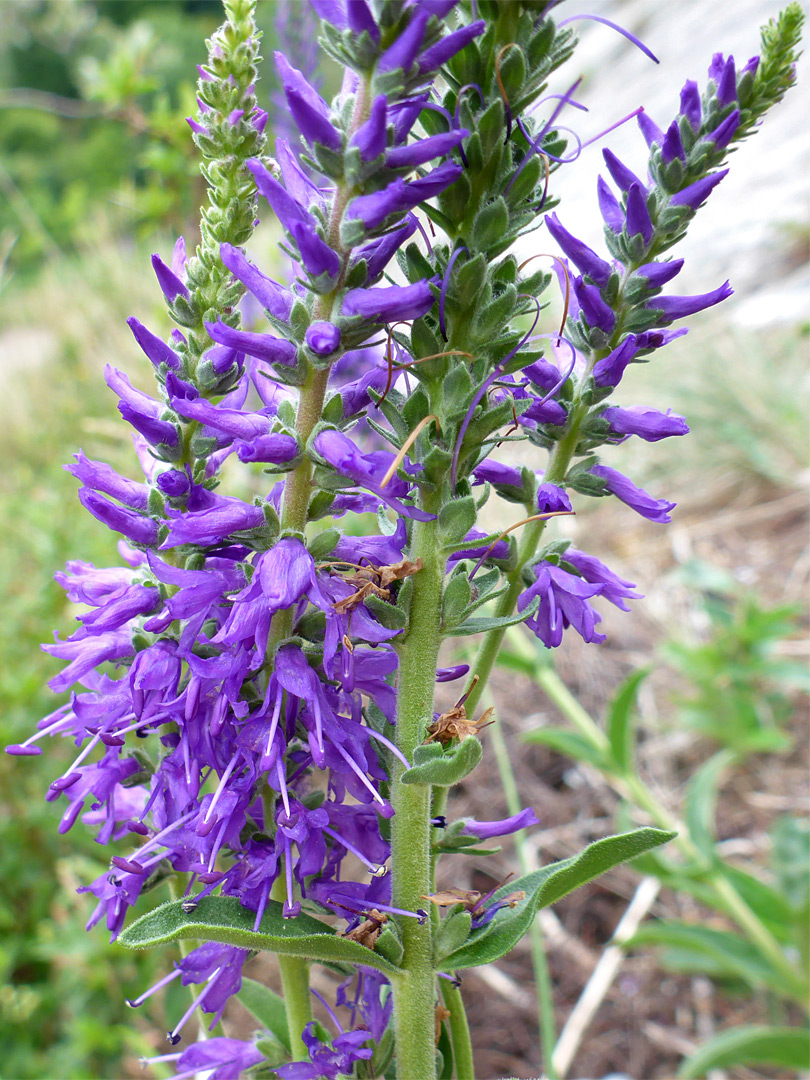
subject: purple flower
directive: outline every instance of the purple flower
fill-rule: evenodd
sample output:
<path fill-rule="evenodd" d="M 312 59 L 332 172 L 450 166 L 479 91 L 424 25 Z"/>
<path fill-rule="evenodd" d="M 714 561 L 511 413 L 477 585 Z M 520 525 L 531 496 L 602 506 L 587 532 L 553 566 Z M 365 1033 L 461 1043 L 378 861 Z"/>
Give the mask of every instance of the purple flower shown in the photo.
<path fill-rule="evenodd" d="M 350 145 L 357 147 L 362 161 L 367 162 L 373 161 L 385 152 L 387 143 L 386 139 L 387 131 L 387 99 L 385 95 L 380 95 L 375 98 L 370 111 L 369 119 L 361 125 L 353 136 Z"/>
<path fill-rule="evenodd" d="M 714 143 L 716 149 L 723 149 L 728 146 L 737 130 L 740 122 L 740 113 L 739 109 L 735 109 L 730 115 L 715 128 L 712 132 L 705 136 L 706 140 Z"/>
<path fill-rule="evenodd" d="M 236 498 L 217 495 L 214 505 L 199 511 L 182 513 L 173 511 L 168 512 L 170 522 L 168 535 L 160 549 L 166 549 L 185 544 L 193 544 L 201 546 L 215 545 L 226 539 L 234 532 L 254 529 L 263 526 L 265 519 L 261 507 L 249 505 Z"/>
<path fill-rule="evenodd" d="M 605 222 L 611 231 L 618 234 L 622 231 L 625 223 L 625 216 L 618 201 L 602 177 L 599 177 L 597 184 L 597 192 L 600 211 Z"/>
<path fill-rule="evenodd" d="M 656 500 L 618 471 L 604 465 L 594 465 L 589 470 L 590 474 L 605 481 L 607 491 L 613 494 L 641 516 L 656 523 L 668 523 L 672 520 L 668 513 L 677 505 L 664 499 Z"/>
<path fill-rule="evenodd" d="M 76 460 L 75 464 L 68 464 L 63 467 L 87 487 L 110 496 L 134 510 L 146 512 L 150 487 L 146 484 L 137 482 L 121 477 L 110 465 L 87 458 L 81 450 L 73 454 Z"/>
<path fill-rule="evenodd" d="M 41 646 L 42 650 L 69 662 L 60 674 L 49 680 L 48 685 L 55 692 L 61 692 L 68 689 L 76 682 L 80 681 L 96 667 L 104 663 L 114 661 L 133 654 L 134 650 L 129 632 L 123 629 L 94 636 L 75 637 L 68 641 L 62 642 L 57 639 L 55 644 L 45 644 Z"/>
<path fill-rule="evenodd" d="M 642 185 L 632 184 L 629 190 L 627 198 L 627 215 L 626 219 L 628 235 L 633 236 L 640 233 L 645 244 L 649 244 L 653 236 L 654 231 L 653 226 L 646 203 L 646 190 Z"/>
<path fill-rule="evenodd" d="M 253 1043 L 235 1039 L 217 1036 L 191 1045 L 181 1052 L 144 1059 L 144 1065 L 173 1061 L 177 1070 L 173 1080 L 186 1080 L 203 1073 L 211 1080 L 238 1080 L 249 1068 L 266 1060 L 264 1055 Z"/>
<path fill-rule="evenodd" d="M 399 178 L 380 191 L 358 196 L 351 201 L 345 214 L 347 220 L 358 219 L 368 231 L 376 230 L 390 216 L 410 210 L 420 203 L 444 190 L 457 179 L 463 170 L 458 164 L 447 162 L 433 169 L 426 177 L 407 183 Z"/>
<path fill-rule="evenodd" d="M 656 442 L 668 437 L 689 434 L 689 428 L 684 418 L 676 414 L 662 413 L 656 410 L 639 407 L 622 408 L 610 406 L 601 415 L 610 423 L 612 431 L 623 436 L 636 435 L 648 442 Z"/>
<path fill-rule="evenodd" d="M 642 181 L 613 154 L 609 149 L 605 148 L 603 152 L 603 157 L 613 179 L 622 191 L 627 192 L 635 185 L 641 192 L 647 188 Z"/>
<path fill-rule="evenodd" d="M 518 599 L 518 611 L 524 611 L 536 597 L 540 597 L 540 606 L 535 614 L 524 622 L 549 649 L 561 645 L 564 629 L 572 625 L 587 643 L 605 641 L 605 635 L 598 633 L 595 628 L 602 618 L 587 601 L 602 592 L 602 585 L 591 584 L 559 567 L 544 561 L 533 567 L 536 580 Z"/>
<path fill-rule="evenodd" d="M 295 1062 L 275 1067 L 275 1071 L 282 1080 L 336 1080 L 340 1076 L 353 1074 L 355 1061 L 366 1060 L 372 1057 L 372 1049 L 361 1047 L 370 1037 L 370 1033 L 365 1030 L 342 1032 L 333 1041 L 331 1046 L 320 1041 L 314 1033 L 314 1022 L 309 1022 L 302 1033 L 302 1039 L 307 1047 L 310 1057 L 310 1062 Z"/>
<path fill-rule="evenodd" d="M 373 281 L 381 275 L 391 258 L 401 245 L 415 232 L 417 227 L 416 220 L 413 215 L 408 215 L 407 219 L 400 227 L 369 243 L 355 250 L 353 257 L 354 262 L 364 258 L 367 262 L 367 275 L 369 281 Z"/>
<path fill-rule="evenodd" d="M 220 248 L 220 255 L 225 266 L 252 294 L 271 315 L 283 322 L 288 320 L 294 297 L 290 292 L 263 274 L 249 262 L 240 249 L 224 242 Z"/>
<path fill-rule="evenodd" d="M 648 263 L 641 266 L 634 272 L 639 276 L 645 278 L 649 289 L 658 289 L 671 280 L 679 273 L 683 266 L 685 260 L 677 259 L 662 263 Z"/>
<path fill-rule="evenodd" d="M 600 329 L 607 333 L 611 333 L 615 325 L 616 317 L 612 308 L 605 302 L 597 285 L 586 284 L 581 277 L 577 277 L 574 282 L 574 290 L 582 311 L 589 325 Z"/>
<path fill-rule="evenodd" d="M 121 533 L 134 542 L 144 546 L 152 546 L 157 542 L 159 526 L 157 522 L 150 518 L 112 503 L 103 496 L 87 488 L 81 488 L 78 493 L 79 500 L 90 513 L 110 529 Z"/>
<path fill-rule="evenodd" d="M 421 281 L 414 284 L 405 286 L 392 286 L 351 290 L 346 293 L 341 304 L 341 314 L 345 316 L 359 316 L 365 319 L 380 322 L 391 322 L 418 318 L 427 313 L 433 305 L 434 298 L 428 281 Z"/>
<path fill-rule="evenodd" d="M 680 112 L 687 120 L 694 133 L 699 132 L 702 116 L 702 109 L 699 89 L 696 82 L 688 79 L 681 91 L 680 100 Z"/>
<path fill-rule="evenodd" d="M 169 369 L 176 370 L 180 368 L 180 361 L 174 350 L 144 326 L 134 317 L 130 317 L 127 322 L 137 342 L 145 354 L 155 366 L 159 367 L 164 362 Z"/>
<path fill-rule="evenodd" d="M 666 165 L 676 158 L 680 159 L 685 165 L 686 161 L 686 155 L 681 138 L 679 126 L 677 120 L 672 121 L 664 137 L 661 147 L 662 159 Z"/>
<path fill-rule="evenodd" d="M 179 294 L 187 298 L 189 294 L 186 286 L 160 258 L 157 254 L 153 254 L 151 260 L 158 282 L 168 303 L 172 304 Z"/>
<path fill-rule="evenodd" d="M 430 13 L 424 10 L 416 9 L 412 18 L 407 27 L 381 55 L 376 70 L 381 73 L 390 72 L 401 69 L 407 73 L 412 68 L 423 42 Z"/>
<path fill-rule="evenodd" d="M 488 482 L 494 485 L 516 489 L 518 493 L 522 493 L 523 483 L 521 471 L 517 468 L 486 459 L 478 464 L 473 470 L 474 483 L 483 483 Z"/>
<path fill-rule="evenodd" d="M 646 112 L 641 112 L 637 117 L 637 122 L 644 138 L 650 148 L 656 144 L 660 145 L 663 141 L 664 137 L 664 132 L 655 123 Z"/>
<path fill-rule="evenodd" d="M 543 483 L 538 486 L 537 497 L 537 509 L 539 513 L 572 512 L 571 502 L 564 490 L 558 485 L 550 483 Z"/>
<path fill-rule="evenodd" d="M 464 831 L 480 839 L 487 839 L 511 834 L 525 828 L 540 824 L 540 820 L 536 815 L 533 809 L 528 808 L 508 818 L 487 822 L 483 822 L 468 818 L 463 821 Z"/>
<path fill-rule="evenodd" d="M 243 352 L 258 359 L 287 366 L 294 365 L 297 354 L 297 348 L 292 342 L 269 334 L 262 334 L 234 329 L 219 320 L 215 323 L 205 322 L 205 327 L 209 335 L 215 342 Z"/>
<path fill-rule="evenodd" d="M 292 222 L 289 230 L 298 248 L 302 263 L 310 275 L 316 279 L 323 276 L 328 280 L 323 284 L 327 291 L 331 288 L 340 273 L 341 267 L 341 260 L 337 254 L 318 234 L 308 223 Z"/>
<path fill-rule="evenodd" d="M 588 275 L 598 286 L 604 286 L 607 282 L 612 270 L 610 264 L 601 259 L 593 250 L 562 227 L 555 214 L 547 214 L 545 221 L 548 229 L 563 251 L 582 273 Z"/>
<path fill-rule="evenodd" d="M 386 165 L 391 168 L 412 168 L 426 163 L 434 158 L 446 155 L 471 133 L 465 128 L 431 136 L 414 142 L 406 146 L 391 149 L 388 153 L 386 159 Z"/>
<path fill-rule="evenodd" d="M 731 296 L 733 292 L 728 281 L 709 293 L 690 296 L 657 296 L 647 302 L 647 308 L 658 314 L 658 325 L 666 325 L 678 319 L 686 317 L 706 309 L 719 303 Z"/>
<path fill-rule="evenodd" d="M 329 107 L 300 71 L 292 67 L 282 53 L 276 51 L 275 58 L 278 72 L 281 78 L 289 107 L 295 121 L 304 138 L 312 145 L 320 143 L 336 152 L 340 151 L 341 145 L 340 134 L 331 123 Z"/>
<path fill-rule="evenodd" d="M 620 578 L 598 559 L 574 548 L 568 548 L 563 555 L 565 562 L 573 566 L 585 581 L 603 587 L 599 595 L 623 611 L 630 610 L 624 602 L 625 599 L 641 599 L 641 594 L 633 592 L 634 584 Z"/>
<path fill-rule="evenodd" d="M 420 75 L 425 75 L 439 68 L 477 36 L 483 33 L 486 28 L 486 22 L 481 19 L 460 28 L 446 35 L 419 56 L 418 65 Z M 454 5 L 447 4 L 446 8 Z"/>
<path fill-rule="evenodd" d="M 695 211 L 705 202 L 709 195 L 728 173 L 728 168 L 718 172 L 702 178 L 683 189 L 670 198 L 670 203 L 675 206 L 684 205 Z"/>

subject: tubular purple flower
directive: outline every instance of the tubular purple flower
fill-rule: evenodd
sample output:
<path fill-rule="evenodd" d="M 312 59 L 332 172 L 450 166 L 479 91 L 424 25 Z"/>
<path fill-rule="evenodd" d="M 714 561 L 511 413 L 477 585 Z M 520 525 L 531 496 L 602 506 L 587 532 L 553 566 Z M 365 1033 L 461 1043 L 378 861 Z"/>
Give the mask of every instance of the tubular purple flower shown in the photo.
<path fill-rule="evenodd" d="M 380 191 L 358 196 L 350 203 L 345 215 L 347 219 L 359 219 L 369 231 L 381 226 L 389 216 L 407 211 L 429 198 L 442 192 L 459 177 L 463 169 L 454 163 L 446 162 L 431 171 L 426 177 L 407 183 L 399 178 Z"/>
<path fill-rule="evenodd" d="M 667 325 L 675 320 L 689 316 L 715 305 L 726 299 L 734 293 L 727 280 L 723 285 L 708 293 L 689 296 L 657 296 L 649 301 L 646 305 L 648 309 L 660 314 L 658 320 L 658 325 Z"/>
<path fill-rule="evenodd" d="M 700 94 L 697 83 L 693 80 L 688 80 L 681 91 L 680 100 L 680 112 L 687 120 L 694 133 L 699 131 L 702 118 L 702 110 Z"/>
<path fill-rule="evenodd" d="M 147 484 L 136 482 L 120 476 L 110 465 L 87 458 L 81 450 L 74 454 L 76 464 L 68 464 L 62 467 L 87 487 L 115 498 L 126 506 L 138 511 L 147 511 L 149 488 Z"/>
<path fill-rule="evenodd" d="M 365 162 L 373 161 L 385 152 L 387 141 L 387 99 L 384 94 L 376 97 L 372 105 L 368 120 L 360 126 L 352 137 L 350 145 L 356 147 L 359 151 L 361 159 Z"/>
<path fill-rule="evenodd" d="M 602 618 L 588 601 L 592 597 L 601 593 L 602 585 L 590 584 L 555 565 L 542 561 L 532 568 L 536 581 L 520 595 L 517 606 L 519 611 L 524 611 L 536 597 L 540 597 L 540 606 L 535 614 L 524 622 L 549 649 L 561 645 L 564 630 L 571 625 L 587 643 L 604 641 L 606 637 L 595 629 Z"/>
<path fill-rule="evenodd" d="M 661 263 L 655 262 L 644 264 L 633 273 L 646 279 L 649 288 L 658 289 L 678 275 L 684 264 L 684 259 L 677 259 Z"/>
<path fill-rule="evenodd" d="M 381 55 L 377 65 L 377 71 L 383 73 L 389 72 L 401 69 L 407 73 L 413 66 L 424 39 L 427 23 L 430 17 L 430 12 L 419 9 L 414 11 L 414 15 L 406 28 L 388 48 Z"/>
<path fill-rule="evenodd" d="M 178 370 L 180 366 L 180 360 L 172 348 L 150 331 L 134 317 L 129 317 L 127 322 L 138 344 L 149 360 L 158 368 L 162 362 L 166 364 L 169 369 Z"/>
<path fill-rule="evenodd" d="M 262 273 L 250 263 L 241 250 L 227 242 L 220 245 L 220 254 L 224 265 L 251 293 L 271 315 L 283 322 L 288 320 L 294 299 L 292 293 Z"/>
<path fill-rule="evenodd" d="M 153 416 L 145 414 L 134 408 L 126 401 L 119 401 L 118 409 L 122 417 L 143 436 L 153 446 L 163 445 L 174 448 L 179 445 L 179 435 L 176 425 L 171 422 L 157 419 Z"/>
<path fill-rule="evenodd" d="M 602 152 L 606 165 L 613 179 L 622 191 L 627 192 L 635 185 L 641 190 L 646 190 L 646 185 L 607 148 L 604 148 Z"/>
<path fill-rule="evenodd" d="M 687 206 L 693 210 L 697 210 L 705 201 L 714 189 L 724 178 L 728 173 L 728 168 L 702 178 L 689 185 L 671 197 L 670 204 L 676 206 Z"/>
<path fill-rule="evenodd" d="M 564 560 L 572 566 L 587 582 L 603 586 L 599 595 L 623 611 L 631 610 L 625 603 L 625 599 L 641 599 L 643 595 L 633 591 L 635 584 L 620 578 L 598 559 L 574 548 L 568 548 L 563 555 Z"/>
<path fill-rule="evenodd" d="M 311 144 L 320 143 L 337 153 L 341 147 L 341 138 L 339 133 L 331 123 L 329 107 L 300 71 L 292 67 L 281 52 L 274 53 L 278 72 L 281 78 L 289 107 L 295 121 L 304 138 Z"/>
<path fill-rule="evenodd" d="M 607 491 L 613 494 L 641 516 L 656 523 L 669 523 L 671 519 L 669 512 L 677 505 L 664 499 L 656 500 L 645 491 L 634 484 L 623 474 L 607 466 L 595 465 L 589 469 L 590 474 L 605 481 Z"/>
<path fill-rule="evenodd" d="M 625 216 L 618 201 L 602 177 L 599 177 L 597 184 L 598 203 L 603 219 L 610 230 L 617 234 L 621 232 L 625 224 Z"/>
<path fill-rule="evenodd" d="M 500 836 L 509 835 L 520 830 L 540 824 L 540 820 L 532 808 L 528 808 L 507 818 L 494 821 L 486 822 L 468 818 L 463 820 L 464 827 L 463 831 L 480 839 L 489 839 Z"/>
<path fill-rule="evenodd" d="M 295 363 L 297 352 L 296 346 L 292 342 L 266 334 L 237 330 L 218 320 L 217 324 L 205 322 L 205 327 L 209 335 L 215 342 L 243 352 L 248 355 L 267 362 L 290 366 Z"/>
<path fill-rule="evenodd" d="M 650 148 L 655 144 L 659 145 L 663 142 L 664 134 L 662 130 L 652 120 L 646 112 L 642 112 L 637 117 L 637 122 L 644 138 Z"/>
<path fill-rule="evenodd" d="M 521 491 L 523 486 L 521 471 L 517 468 L 486 459 L 473 468 L 473 475 L 476 483 L 483 483 L 487 482 L 497 486 L 503 486 L 515 488 Z"/>
<path fill-rule="evenodd" d="M 292 436 L 278 433 L 257 437 L 248 442 L 244 441 L 237 441 L 234 445 L 238 459 L 243 462 L 259 462 L 275 464 L 285 464 L 295 459 L 298 454 L 298 444 Z"/>
<path fill-rule="evenodd" d="M 218 544 L 235 532 L 257 528 L 264 524 L 265 518 L 261 507 L 247 504 L 236 498 L 220 496 L 213 506 L 202 510 L 184 513 L 169 512 L 169 534 L 161 546 L 161 550 L 185 544 L 196 544 L 202 546 Z"/>
<path fill-rule="evenodd" d="M 160 258 L 157 254 L 153 254 L 151 260 L 159 285 L 168 303 L 172 304 L 179 294 L 185 297 L 189 295 L 187 287 Z"/>
<path fill-rule="evenodd" d="M 447 154 L 469 136 L 469 131 L 465 129 L 460 129 L 431 136 L 414 142 L 406 146 L 390 149 L 386 158 L 386 165 L 391 168 L 412 168 Z"/>
<path fill-rule="evenodd" d="M 713 142 L 717 149 L 723 149 L 728 146 L 737 130 L 740 122 L 740 113 L 739 109 L 735 109 L 724 121 L 722 121 L 714 131 L 705 136 L 706 140 Z"/>
<path fill-rule="evenodd" d="M 562 250 L 583 274 L 587 274 L 598 286 L 604 286 L 607 282 L 612 271 L 610 264 L 600 258 L 593 250 L 562 227 L 554 213 L 546 215 L 545 220 L 548 229 Z"/>
<path fill-rule="evenodd" d="M 682 162 L 686 163 L 686 155 L 681 138 L 679 126 L 677 120 L 673 120 L 666 132 L 661 146 L 662 160 L 667 164 L 678 157 Z"/>
<path fill-rule="evenodd" d="M 290 227 L 290 232 L 297 245 L 304 266 L 309 274 L 314 278 L 324 275 L 332 282 L 336 281 L 341 269 L 341 260 L 337 254 L 317 233 L 311 226 L 295 221 Z"/>
<path fill-rule="evenodd" d="M 380 276 L 394 254 L 402 244 L 416 231 L 417 223 L 415 216 L 410 213 L 403 225 L 396 229 L 354 251 L 353 256 L 354 262 L 362 258 L 367 261 L 367 275 L 369 281 L 373 281 Z"/>
<path fill-rule="evenodd" d="M 737 100 L 735 63 L 733 55 L 723 62 L 722 54 L 716 54 L 719 61 L 719 71 L 713 74 L 716 84 L 717 102 L 724 107 Z"/>
<path fill-rule="evenodd" d="M 111 530 L 119 532 L 134 542 L 144 546 L 154 545 L 157 541 L 159 528 L 156 521 L 115 504 L 96 492 L 86 488 L 81 488 L 78 493 L 79 500 L 88 511 Z"/>
<path fill-rule="evenodd" d="M 310 350 L 320 356 L 326 356 L 335 352 L 340 345 L 341 335 L 339 328 L 330 322 L 320 321 L 312 323 L 307 329 L 305 336 L 306 343 Z"/>
<path fill-rule="evenodd" d="M 636 406 L 628 408 L 610 406 L 602 414 L 603 418 L 609 422 L 613 431 L 622 436 L 636 435 L 648 442 L 656 442 L 668 437 L 688 434 L 690 430 L 684 417 L 669 412 L 665 413 Z"/>
<path fill-rule="evenodd" d="M 585 284 L 581 278 L 577 278 L 574 283 L 575 293 L 583 314 L 590 326 L 599 328 L 607 333 L 611 333 L 615 325 L 616 316 L 613 310 L 603 299 L 598 286 Z"/>
<path fill-rule="evenodd" d="M 49 687 L 55 692 L 59 693 L 67 690 L 100 664 L 112 662 L 134 653 L 130 631 L 120 630 L 101 635 L 80 638 L 62 642 L 57 639 L 54 644 L 42 644 L 42 650 L 61 659 L 69 661 L 67 667 L 58 675 L 48 681 Z"/>
<path fill-rule="evenodd" d="M 486 28 L 486 22 L 482 20 L 477 20 L 446 35 L 435 44 L 424 51 L 418 58 L 418 67 L 420 75 L 425 75 L 439 68 L 477 36 L 483 33 Z"/>
<path fill-rule="evenodd" d="M 330 23 L 339 30 L 345 29 L 348 25 L 348 20 L 345 0 L 310 0 L 313 8 L 318 18 Z"/>
<path fill-rule="evenodd" d="M 265 197 L 284 228 L 289 232 L 293 223 L 298 222 L 311 229 L 315 229 L 315 221 L 309 213 L 272 175 L 258 159 L 250 159 L 246 164 L 254 176 L 259 192 Z"/>
<path fill-rule="evenodd" d="M 629 190 L 627 198 L 627 231 L 630 236 L 641 234 L 645 244 L 649 244 L 654 234 L 654 228 L 647 207 L 644 189 L 634 183 Z"/>
<path fill-rule="evenodd" d="M 346 0 L 346 11 L 348 28 L 358 35 L 366 31 L 376 44 L 380 41 L 380 32 L 375 20 L 365 0 Z"/>
<path fill-rule="evenodd" d="M 411 285 L 349 290 L 344 296 L 341 306 L 341 314 L 345 316 L 360 316 L 365 319 L 380 322 L 392 322 L 398 320 L 416 319 L 427 313 L 433 305 L 434 299 L 429 282 L 421 281 Z"/>
<path fill-rule="evenodd" d="M 573 511 L 570 500 L 565 492 L 560 486 L 550 483 L 543 483 L 538 486 L 536 504 L 538 513 L 569 512 Z"/>

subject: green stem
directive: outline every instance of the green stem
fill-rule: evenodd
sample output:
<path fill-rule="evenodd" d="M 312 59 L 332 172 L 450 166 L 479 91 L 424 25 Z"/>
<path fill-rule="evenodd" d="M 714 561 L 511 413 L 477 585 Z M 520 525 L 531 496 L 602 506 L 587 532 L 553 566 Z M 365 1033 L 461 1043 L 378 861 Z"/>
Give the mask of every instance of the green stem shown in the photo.
<path fill-rule="evenodd" d="M 445 562 L 437 538 L 435 521 L 414 522 L 411 558 L 422 558 L 423 568 L 413 576 L 407 640 L 401 651 L 398 690 L 397 745 L 407 760 L 412 760 L 415 748 L 423 741 L 426 725 L 432 721 L 435 679 L 441 635 L 440 614 Z M 404 948 L 401 965 L 407 975 L 393 986 L 397 1075 L 399 1080 L 432 1080 L 435 1076 L 434 1005 L 435 992 L 432 950 L 432 929 L 430 919 L 421 925 L 414 918 L 398 916 Z M 393 879 L 392 883 L 393 905 L 414 912 L 431 891 L 432 868 L 431 849 L 431 785 L 400 783 L 403 766 L 396 760 L 393 769 L 391 795 L 394 811 L 391 835 Z M 436 495 L 424 497 L 423 508 L 432 513 L 438 510 Z"/>
<path fill-rule="evenodd" d="M 552 1059 L 557 1036 L 552 986 L 542 930 L 536 917 L 531 924 L 529 934 L 537 997 L 538 1021 L 544 1069 L 547 1080 L 558 1080 Z M 522 808 L 509 751 L 500 723 L 495 723 L 489 730 L 490 743 L 494 751 L 509 815 L 516 815 Z M 530 873 L 534 867 L 528 849 L 525 830 L 520 830 L 514 834 L 514 842 L 522 875 Z"/>
<path fill-rule="evenodd" d="M 310 1057 L 309 1052 L 301 1037 L 305 1026 L 312 1018 L 309 984 L 309 966 L 307 962 L 297 957 L 278 955 L 278 960 L 293 1060 L 309 1061 Z"/>
<path fill-rule="evenodd" d="M 454 1057 L 454 1073 L 457 1080 L 474 1080 L 474 1065 L 470 1033 L 461 992 L 456 986 L 446 980 L 442 980 L 442 995 L 445 1006 L 450 1011 L 449 1025 Z"/>

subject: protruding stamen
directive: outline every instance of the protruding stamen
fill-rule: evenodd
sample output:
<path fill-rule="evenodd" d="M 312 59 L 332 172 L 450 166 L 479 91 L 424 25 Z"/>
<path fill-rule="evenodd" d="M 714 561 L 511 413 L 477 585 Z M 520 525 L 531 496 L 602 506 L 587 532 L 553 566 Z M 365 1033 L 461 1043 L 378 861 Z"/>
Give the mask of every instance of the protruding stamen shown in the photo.
<path fill-rule="evenodd" d="M 616 23 L 606 18 L 600 16 L 589 14 L 580 14 L 578 15 L 570 16 L 560 21 L 557 25 L 559 30 L 568 23 L 578 20 L 587 20 L 599 22 L 607 26 L 623 36 L 638 48 L 646 55 L 657 64 L 661 62 L 647 46 L 631 33 Z"/>
<path fill-rule="evenodd" d="M 526 517 L 512 525 L 502 532 L 488 547 L 475 566 L 469 576 L 470 581 L 486 559 L 490 551 L 503 539 L 512 531 L 532 521 L 539 520 L 544 520 L 559 516 L 569 516 L 574 514 L 574 511 L 553 511 Z"/>
<path fill-rule="evenodd" d="M 464 252 L 469 256 L 469 250 L 463 245 L 454 250 L 449 259 L 443 278 L 440 292 L 439 307 L 439 325 L 440 331 L 445 342 L 447 341 L 445 314 L 445 302 L 453 267 L 460 254 Z"/>

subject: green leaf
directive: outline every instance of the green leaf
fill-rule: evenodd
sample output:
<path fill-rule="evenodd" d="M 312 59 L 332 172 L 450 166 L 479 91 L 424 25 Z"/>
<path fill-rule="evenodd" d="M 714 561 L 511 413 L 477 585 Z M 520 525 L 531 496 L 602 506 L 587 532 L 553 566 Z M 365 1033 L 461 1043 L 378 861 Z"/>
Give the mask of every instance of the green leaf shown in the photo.
<path fill-rule="evenodd" d="M 453 629 L 452 636 L 462 636 L 476 634 L 491 630 L 504 628 L 521 623 L 535 614 L 540 604 L 540 597 L 535 597 L 527 608 L 510 616 L 489 618 L 485 617 L 469 619 Z"/>
<path fill-rule="evenodd" d="M 285 1003 L 282 998 L 269 988 L 253 979 L 243 976 L 241 988 L 236 997 L 263 1027 L 267 1028 L 289 1052 L 291 1048 Z"/>
<path fill-rule="evenodd" d="M 463 543 L 468 532 L 475 526 L 476 518 L 475 504 L 472 496 L 465 496 L 460 498 L 453 499 L 444 505 L 439 513 L 438 526 L 438 531 L 441 544 L 451 550 L 454 544 Z M 469 540 L 466 546 L 471 546 Z"/>
<path fill-rule="evenodd" d="M 392 630 L 404 629 L 408 624 L 408 617 L 406 612 L 398 606 L 373 595 L 365 597 L 364 603 L 369 609 L 380 624 L 387 629 Z"/>
<path fill-rule="evenodd" d="M 633 731 L 633 718 L 637 693 L 641 683 L 649 674 L 651 669 L 647 667 L 632 673 L 621 685 L 611 701 L 607 719 L 607 734 L 613 758 L 623 775 L 632 771 L 634 742 Z"/>
<path fill-rule="evenodd" d="M 734 754 L 728 750 L 720 752 L 706 762 L 693 777 L 688 788 L 685 801 L 685 821 L 688 827 L 691 839 L 702 852 L 713 859 L 715 855 L 715 841 L 714 818 L 718 787 L 722 773 L 734 758 Z"/>
<path fill-rule="evenodd" d="M 453 747 L 438 754 L 433 754 L 429 760 L 421 761 L 401 774 L 401 782 L 408 784 L 430 784 L 446 787 L 453 786 L 472 771 L 480 762 L 482 755 L 481 745 L 477 737 L 469 735 Z M 437 744 L 425 744 L 428 746 Z"/>
<path fill-rule="evenodd" d="M 438 968 L 443 969 L 443 962 L 446 957 L 459 949 L 468 940 L 471 930 L 471 914 L 466 911 L 453 911 L 445 916 L 441 921 L 434 935 L 434 961 Z"/>
<path fill-rule="evenodd" d="M 610 869 L 672 839 L 677 834 L 652 828 L 642 828 L 594 842 L 578 855 L 566 860 L 552 864 L 503 886 L 494 894 L 493 902 L 517 891 L 525 891 L 526 897 L 511 908 L 505 907 L 496 913 L 488 924 L 473 933 L 465 944 L 445 958 L 446 970 L 456 970 L 493 962 L 511 950 L 529 929 L 537 911 L 554 903 L 570 892 Z"/>
<path fill-rule="evenodd" d="M 558 752 L 578 760 L 587 762 L 600 769 L 604 769 L 608 763 L 602 749 L 586 736 L 563 728 L 553 727 L 545 727 L 526 733 L 523 737 L 524 741 L 545 745 Z"/>
<path fill-rule="evenodd" d="M 696 1080 L 707 1075 L 710 1069 L 734 1065 L 756 1065 L 785 1066 L 798 1071 L 810 1069 L 810 1030 L 786 1027 L 755 1026 L 751 1025 L 723 1032 L 703 1045 L 681 1065 L 678 1075 L 686 1080 Z"/>
<path fill-rule="evenodd" d="M 170 901 L 149 912 L 124 929 L 118 941 L 129 948 L 143 949 L 174 940 L 191 939 L 220 942 L 242 948 L 303 957 L 315 961 L 360 964 L 376 968 L 390 977 L 400 974 L 399 969 L 373 951 L 353 941 L 338 937 L 332 928 L 304 913 L 294 918 L 284 919 L 282 905 L 275 901 L 269 901 L 258 932 L 253 930 L 255 915 L 231 897 L 208 896 L 202 899 L 195 910 L 189 913 L 182 911 L 182 901 Z"/>
<path fill-rule="evenodd" d="M 691 955 L 704 956 L 711 961 L 713 973 L 720 976 L 725 975 L 740 978 L 752 986 L 766 985 L 781 995 L 785 993 L 784 978 L 770 963 L 755 946 L 734 933 L 672 920 L 650 923 L 640 928 L 635 935 L 624 944 L 625 948 L 635 948 L 641 945 L 653 945 L 669 947 L 675 951 L 665 957 L 665 962 L 680 970 L 683 966 L 678 960 L 678 950 L 685 950 Z"/>

